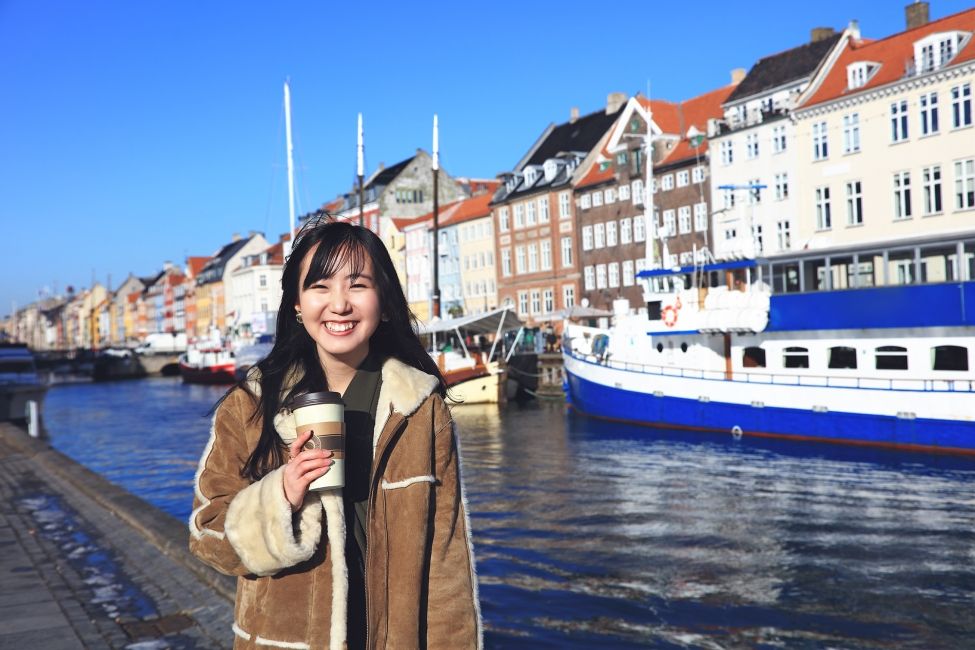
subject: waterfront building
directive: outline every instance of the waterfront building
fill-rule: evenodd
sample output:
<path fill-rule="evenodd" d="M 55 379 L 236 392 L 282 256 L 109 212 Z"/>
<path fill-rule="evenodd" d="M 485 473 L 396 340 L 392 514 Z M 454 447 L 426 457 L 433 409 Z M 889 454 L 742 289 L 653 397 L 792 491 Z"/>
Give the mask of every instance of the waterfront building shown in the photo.
<path fill-rule="evenodd" d="M 458 238 L 459 242 L 458 259 L 462 296 L 463 313 L 467 315 L 483 313 L 496 308 L 498 304 L 497 294 L 495 237 L 490 202 L 499 184 L 495 181 L 490 181 L 488 186 L 475 190 L 478 194 L 462 202 L 450 218 L 459 232 Z"/>
<path fill-rule="evenodd" d="M 184 292 L 185 315 L 186 321 L 186 332 L 188 337 L 192 337 L 197 335 L 197 295 L 196 278 L 211 258 L 208 256 L 187 256 L 185 265 Z"/>
<path fill-rule="evenodd" d="M 819 74 L 807 89 L 794 113 L 800 174 L 807 180 L 797 190 L 801 217 L 793 234 L 807 249 L 830 249 L 876 243 L 889 248 L 899 242 L 909 243 L 924 237 L 959 241 L 975 230 L 975 44 L 975 8 L 929 22 L 927 2 L 907 6 L 907 29 L 882 39 L 868 40 L 855 37 L 844 43 L 833 65 Z M 890 251 L 885 258 L 833 258 L 828 268 L 820 267 L 804 278 L 807 290 L 814 281 L 830 288 L 960 280 L 973 277 L 972 252 L 953 244 L 942 250 L 916 249 L 913 245 Z"/>
<path fill-rule="evenodd" d="M 245 256 L 256 254 L 268 248 L 268 243 L 261 233 L 251 232 L 246 238 L 234 233 L 230 242 L 221 247 L 204 266 L 195 279 L 196 285 L 195 299 L 196 305 L 196 337 L 207 337 L 213 327 L 223 334 L 228 333 L 228 328 L 234 325 L 237 314 L 232 314 L 226 298 L 226 292 L 232 272 L 238 267 Z"/>
<path fill-rule="evenodd" d="M 653 241 L 652 264 L 669 267 L 705 260 L 709 249 L 709 169 L 708 148 L 704 133 L 708 120 L 721 116 L 721 104 L 734 89 L 737 79 L 733 76 L 732 84 L 677 103 L 638 96 L 630 98 L 614 126 L 578 169 L 573 182 L 579 228 L 581 235 L 579 258 L 583 273 L 582 295 L 595 309 L 610 310 L 615 299 L 627 299 L 632 309 L 645 308 L 642 289 L 634 277 L 647 263 L 647 226 L 645 213 L 646 151 L 647 124 L 651 125 L 653 164 L 654 219 L 651 226 L 659 241 Z"/>
<path fill-rule="evenodd" d="M 809 43 L 765 57 L 756 62 L 723 104 L 724 118 L 710 120 L 706 129 L 712 158 L 710 169 L 712 228 L 712 252 L 717 259 L 763 256 L 802 247 L 805 243 L 796 231 L 800 214 L 799 187 L 805 180 L 798 166 L 799 154 L 796 141 L 797 128 L 789 116 L 799 97 L 819 70 L 826 68 L 850 38 L 859 34 L 856 26 L 837 34 L 832 28 L 814 28 Z"/>
<path fill-rule="evenodd" d="M 286 233 L 281 240 L 256 254 L 243 256 L 239 267 L 231 272 L 230 287 L 227 294 L 229 312 L 236 315 L 237 334 L 244 338 L 275 332 L 275 321 L 282 294 L 281 281 L 284 260 L 283 253 L 283 245 L 287 237 Z"/>
<path fill-rule="evenodd" d="M 609 93 L 605 109 L 580 117 L 577 109 L 572 109 L 569 120 L 559 125 L 550 124 L 511 171 L 498 175 L 501 182 L 491 202 L 497 253 L 496 274 L 499 304 L 513 306 L 521 319 L 535 325 L 537 317 L 574 306 L 579 300 L 581 281 L 575 209 L 571 182 L 576 169 L 600 142 L 619 117 L 627 98 L 623 93 Z"/>
<path fill-rule="evenodd" d="M 142 295 L 143 304 L 145 309 L 145 333 L 141 337 L 153 333 L 172 333 L 183 330 L 176 330 L 174 286 L 183 282 L 184 276 L 178 267 L 166 260 L 162 269 L 151 282 L 147 283 Z M 181 313 L 179 322 L 185 326 L 185 317 Z M 182 298 L 180 308 L 182 309 Z"/>
<path fill-rule="evenodd" d="M 130 305 L 130 295 L 141 293 L 145 287 L 140 278 L 132 273 L 116 288 L 111 297 L 110 312 L 110 337 L 112 345 L 122 345 L 133 342 L 135 338 L 133 334 Z"/>
<path fill-rule="evenodd" d="M 403 262 L 406 298 L 411 310 L 422 321 L 430 320 L 432 313 L 432 245 L 430 232 L 425 216 L 411 218 L 392 218 L 393 226 L 403 235 L 403 248 L 399 255 Z"/>

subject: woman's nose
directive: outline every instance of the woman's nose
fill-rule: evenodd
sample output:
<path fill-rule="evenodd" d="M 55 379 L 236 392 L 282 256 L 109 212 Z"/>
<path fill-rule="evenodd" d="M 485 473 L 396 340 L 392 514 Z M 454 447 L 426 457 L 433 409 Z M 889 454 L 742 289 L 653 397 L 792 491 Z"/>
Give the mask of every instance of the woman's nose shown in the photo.
<path fill-rule="evenodd" d="M 341 291 L 337 291 L 332 294 L 330 307 L 333 312 L 341 314 L 347 312 L 349 307 L 349 302 L 345 293 Z"/>

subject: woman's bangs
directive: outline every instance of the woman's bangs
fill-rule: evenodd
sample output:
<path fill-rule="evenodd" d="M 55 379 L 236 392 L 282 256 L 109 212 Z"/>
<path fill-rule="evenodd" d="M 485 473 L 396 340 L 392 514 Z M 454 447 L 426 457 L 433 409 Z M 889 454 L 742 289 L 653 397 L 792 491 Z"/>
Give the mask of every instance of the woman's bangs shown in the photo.
<path fill-rule="evenodd" d="M 367 253 L 362 243 L 351 237 L 346 237 L 333 242 L 329 242 L 324 240 L 319 243 L 310 263 L 307 275 L 302 286 L 306 289 L 319 280 L 330 278 L 348 264 L 351 268 L 353 278 L 357 277 L 362 274 L 366 266 L 366 259 Z"/>

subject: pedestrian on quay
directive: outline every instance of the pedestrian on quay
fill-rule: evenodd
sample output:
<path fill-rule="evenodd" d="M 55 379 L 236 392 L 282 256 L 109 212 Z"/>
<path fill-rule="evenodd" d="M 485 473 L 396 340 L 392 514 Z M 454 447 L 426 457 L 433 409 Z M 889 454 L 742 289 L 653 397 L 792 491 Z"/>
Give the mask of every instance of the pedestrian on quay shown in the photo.
<path fill-rule="evenodd" d="M 415 324 L 387 250 L 379 238 L 366 228 L 325 218 L 308 223 L 298 234 L 284 267 L 276 336 L 272 352 L 218 402 L 210 438 L 196 472 L 194 506 L 189 523 L 191 552 L 218 571 L 238 577 L 234 627 L 235 648 L 481 648 L 482 640 L 480 611 L 456 431 L 445 402 L 446 386 L 442 375 L 416 335 Z M 330 471 L 332 451 L 304 448 L 310 432 L 285 445 L 298 431 L 289 405 L 295 396 L 326 390 L 340 392 L 345 406 L 345 488 L 314 492 L 308 484 Z"/>

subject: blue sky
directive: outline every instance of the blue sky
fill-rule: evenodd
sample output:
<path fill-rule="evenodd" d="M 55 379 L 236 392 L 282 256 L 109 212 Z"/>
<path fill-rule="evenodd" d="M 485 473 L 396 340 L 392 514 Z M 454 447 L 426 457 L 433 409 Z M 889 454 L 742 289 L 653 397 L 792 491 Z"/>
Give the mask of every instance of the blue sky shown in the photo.
<path fill-rule="evenodd" d="M 261 231 L 274 239 L 288 228 L 282 84 L 290 76 L 299 206 L 307 212 L 350 187 L 355 176 L 355 113 L 365 114 L 367 172 L 410 156 L 418 146 L 430 150 L 432 113 L 439 112 L 442 165 L 452 175 L 491 177 L 513 166 L 548 123 L 565 121 L 574 105 L 586 114 L 603 106 L 608 92 L 645 93 L 650 82 L 653 97 L 682 100 L 728 83 L 732 67 L 750 68 L 757 58 L 805 43 L 813 26 L 843 27 L 856 18 L 865 37 L 882 37 L 903 29 L 905 0 L 822 0 L 811 4 L 755 3 L 576 2 L 420 3 L 109 1 L 0 0 L 0 315 L 37 298 L 38 290 L 89 286 L 93 277 L 116 286 L 130 271 L 147 276 L 167 261 L 211 253 L 237 232 Z M 933 0 L 930 15 L 936 18 L 969 8 L 971 1 Z"/>

